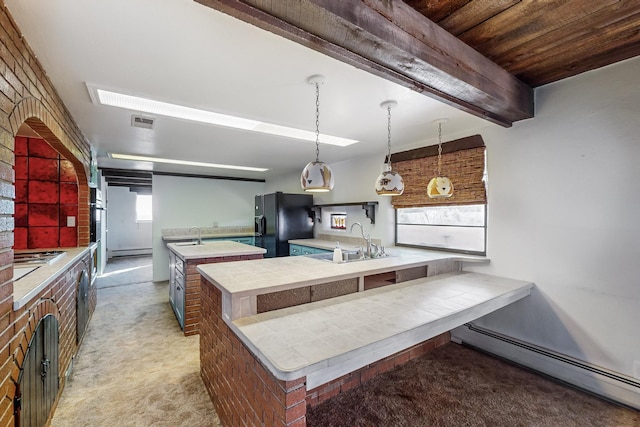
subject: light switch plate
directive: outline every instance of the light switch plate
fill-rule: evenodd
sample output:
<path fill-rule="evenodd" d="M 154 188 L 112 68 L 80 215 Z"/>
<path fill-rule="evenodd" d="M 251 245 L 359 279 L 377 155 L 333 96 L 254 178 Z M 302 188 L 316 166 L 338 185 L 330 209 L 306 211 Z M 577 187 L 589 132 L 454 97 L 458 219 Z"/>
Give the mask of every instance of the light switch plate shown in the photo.
<path fill-rule="evenodd" d="M 76 225 L 76 217 L 74 216 L 67 216 L 67 227 L 75 227 Z"/>

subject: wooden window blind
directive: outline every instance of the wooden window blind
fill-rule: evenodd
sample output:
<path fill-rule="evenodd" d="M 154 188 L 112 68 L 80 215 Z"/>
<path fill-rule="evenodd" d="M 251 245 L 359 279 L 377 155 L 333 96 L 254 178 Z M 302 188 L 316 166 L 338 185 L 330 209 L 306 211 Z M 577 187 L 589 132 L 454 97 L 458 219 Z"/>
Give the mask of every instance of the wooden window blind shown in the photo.
<path fill-rule="evenodd" d="M 420 148 L 403 152 L 392 154 L 391 159 L 393 170 L 398 172 L 404 180 L 405 188 L 403 195 L 392 197 L 392 205 L 396 208 L 420 207 L 438 205 L 453 205 L 486 204 L 486 190 L 483 178 L 485 163 L 485 144 L 480 134 L 451 141 L 442 144 L 442 159 L 441 176 L 448 176 L 454 185 L 454 193 L 450 198 L 438 199 L 429 198 L 426 191 L 428 183 L 437 173 L 437 159 L 438 149 L 437 145 Z"/>

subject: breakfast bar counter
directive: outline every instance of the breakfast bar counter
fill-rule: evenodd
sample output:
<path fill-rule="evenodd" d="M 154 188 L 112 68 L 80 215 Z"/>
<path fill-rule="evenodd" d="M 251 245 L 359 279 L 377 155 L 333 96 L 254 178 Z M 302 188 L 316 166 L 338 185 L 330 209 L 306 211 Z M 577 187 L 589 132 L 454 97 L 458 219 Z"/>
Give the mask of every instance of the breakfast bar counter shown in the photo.
<path fill-rule="evenodd" d="M 289 257 L 219 265 L 198 265 L 198 271 L 202 274 L 201 369 L 202 378 L 224 424 L 305 425 L 306 407 L 320 402 L 342 391 L 358 386 L 374 376 L 421 355 L 449 340 L 449 330 L 467 323 L 529 295 L 533 283 L 461 271 L 461 262 L 488 262 L 484 259 L 427 251 L 395 251 L 393 257 L 337 264 L 309 257 Z M 328 283 L 339 283 L 354 279 L 359 286 L 355 292 L 282 308 L 259 312 L 259 297 L 273 293 L 283 297 L 289 292 L 298 292 Z M 391 272 L 413 271 L 427 266 L 424 276 L 367 290 L 361 288 L 366 278 Z M 395 278 L 407 278 L 400 274 Z"/>

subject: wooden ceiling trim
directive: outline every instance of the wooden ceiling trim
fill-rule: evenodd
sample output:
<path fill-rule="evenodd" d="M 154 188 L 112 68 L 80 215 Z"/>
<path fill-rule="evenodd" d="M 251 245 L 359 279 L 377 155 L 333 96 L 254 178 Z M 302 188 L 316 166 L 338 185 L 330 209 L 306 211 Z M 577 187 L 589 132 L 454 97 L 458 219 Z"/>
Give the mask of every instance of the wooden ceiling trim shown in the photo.
<path fill-rule="evenodd" d="M 521 2 L 479 25 L 459 35 L 461 40 L 477 49 L 489 58 L 498 62 L 497 58 L 504 53 L 517 48 L 524 51 L 528 49 L 528 44 L 550 32 L 581 25 L 581 20 L 621 0 L 603 0 L 595 2 L 591 0 L 581 0 L 580 8 L 575 2 L 568 2 L 564 0 L 545 1 L 544 8 L 537 2 Z M 553 9 L 553 13 L 548 12 Z"/>
<path fill-rule="evenodd" d="M 441 20 L 437 21 L 438 25 L 445 29 L 455 36 L 459 35 L 503 12 L 521 1 L 522 0 L 495 0 L 488 2 L 481 0 L 474 0 L 467 3 L 459 9 L 453 12 Z"/>
<path fill-rule="evenodd" d="M 357 2 L 340 2 L 329 0 L 282 0 L 275 2 L 256 0 L 195 0 L 201 3 L 365 70 L 420 92 L 426 92 L 437 99 L 504 126 L 510 126 L 513 122 L 533 117 L 533 90 L 519 80 L 402 2 L 390 2 L 386 0 L 364 0 Z"/>

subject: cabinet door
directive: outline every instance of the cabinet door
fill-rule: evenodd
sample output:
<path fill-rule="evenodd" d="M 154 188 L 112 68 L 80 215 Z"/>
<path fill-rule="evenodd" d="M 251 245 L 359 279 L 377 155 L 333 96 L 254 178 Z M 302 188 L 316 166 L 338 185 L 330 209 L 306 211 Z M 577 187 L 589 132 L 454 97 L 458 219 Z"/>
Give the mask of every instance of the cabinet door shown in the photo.
<path fill-rule="evenodd" d="M 292 244 L 290 246 L 290 250 L 289 255 L 292 256 L 297 256 L 302 255 L 302 247 L 298 245 Z"/>
<path fill-rule="evenodd" d="M 185 285 L 184 276 L 181 272 L 176 269 L 176 281 L 174 300 L 174 310 L 179 323 L 181 329 L 184 329 L 184 287 Z"/>
<path fill-rule="evenodd" d="M 175 311 L 175 278 L 176 258 L 176 254 L 170 251 L 169 254 L 169 269 L 170 273 L 169 288 L 169 300 L 172 307 Z"/>

